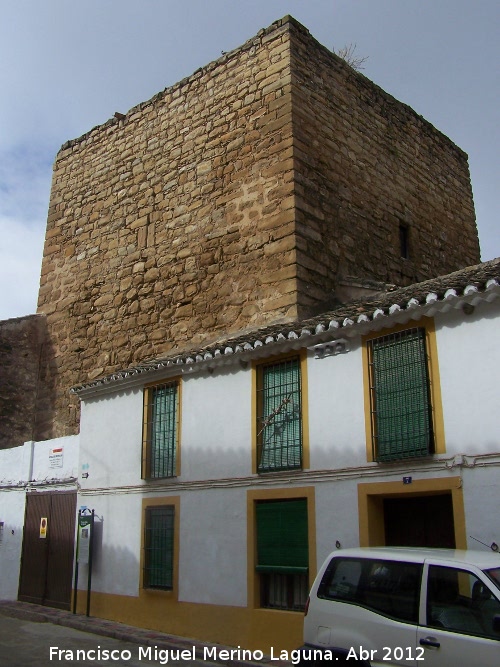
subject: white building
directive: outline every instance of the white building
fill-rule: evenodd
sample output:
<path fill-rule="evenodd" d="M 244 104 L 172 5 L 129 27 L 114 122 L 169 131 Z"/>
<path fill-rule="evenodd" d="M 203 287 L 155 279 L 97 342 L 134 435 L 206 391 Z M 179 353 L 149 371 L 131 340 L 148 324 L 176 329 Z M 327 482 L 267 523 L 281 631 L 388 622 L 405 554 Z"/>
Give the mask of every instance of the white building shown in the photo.
<path fill-rule="evenodd" d="M 79 436 L 70 436 L 52 440 L 37 442 L 26 442 L 23 446 L 0 450 L 0 599 L 18 599 L 69 609 L 72 583 L 78 468 L 78 446 Z"/>
<path fill-rule="evenodd" d="M 304 322 L 270 326 L 204 348 L 153 361 L 74 388 L 82 402 L 78 505 L 94 509 L 99 523 L 93 568 L 91 614 L 172 633 L 263 651 L 294 648 L 301 644 L 303 606 L 315 572 L 329 551 L 353 546 L 389 544 L 494 548 L 500 543 L 500 456 L 498 374 L 500 367 L 500 259 L 347 305 Z M 85 596 L 79 595 L 79 611 L 84 610 Z M 87 574 L 81 567 L 82 589 Z"/>
<path fill-rule="evenodd" d="M 98 547 L 93 578 L 92 613 L 187 636 L 263 650 L 297 647 L 301 640 L 302 607 L 316 569 L 331 549 L 360 545 L 405 544 L 483 548 L 500 543 L 500 455 L 498 377 L 500 366 L 500 260 L 348 305 L 305 322 L 268 327 L 198 350 L 154 361 L 75 388 L 82 401 L 80 461 L 89 477 L 80 480 L 79 504 L 93 508 L 102 519 L 102 538 Z"/>

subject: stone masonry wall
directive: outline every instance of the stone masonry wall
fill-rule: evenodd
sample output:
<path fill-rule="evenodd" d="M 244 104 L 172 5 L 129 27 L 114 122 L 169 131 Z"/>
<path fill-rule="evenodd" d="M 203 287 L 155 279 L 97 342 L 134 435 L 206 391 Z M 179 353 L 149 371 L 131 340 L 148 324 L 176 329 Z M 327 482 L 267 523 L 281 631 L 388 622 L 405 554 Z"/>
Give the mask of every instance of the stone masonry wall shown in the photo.
<path fill-rule="evenodd" d="M 479 259 L 465 155 L 407 107 L 394 100 L 318 44 L 301 25 L 286 16 L 242 46 L 155 97 L 64 145 L 55 162 L 37 312 L 46 314 L 50 342 L 44 397 L 51 396 L 52 425 L 38 429 L 36 439 L 69 434 L 78 429 L 78 404 L 68 393 L 71 386 L 175 349 L 180 350 L 258 325 L 309 316 L 330 303 L 339 277 L 348 274 L 403 284 L 474 263 Z M 411 260 L 401 261 L 397 239 L 401 222 L 409 227 Z M 452 237 L 460 229 L 461 247 Z"/>
<path fill-rule="evenodd" d="M 40 438 L 64 434 L 77 428 L 76 403 L 68 408 L 68 388 L 79 382 L 178 347 L 266 321 L 297 317 L 296 300 L 292 139 L 288 25 L 279 23 L 238 49 L 118 118 L 63 146 L 55 162 L 37 312 L 45 312 L 54 348 L 54 361 L 59 379 L 55 399 L 56 418 L 52 433 L 39 433 Z"/>
<path fill-rule="evenodd" d="M 0 449 L 18 446 L 27 441 L 32 440 L 36 429 L 36 402 L 39 397 L 39 387 L 41 360 L 46 342 L 45 320 L 42 316 L 31 315 L 24 317 L 0 321 Z M 45 413 L 51 419 L 50 410 Z"/>
<path fill-rule="evenodd" d="M 306 29 L 294 22 L 291 29 L 291 60 L 294 150 L 296 173 L 296 211 L 299 285 L 301 292 L 299 303 L 304 310 L 325 308 L 335 289 L 331 276 L 352 276 L 377 280 L 404 286 L 478 263 L 480 254 L 467 158 L 465 153 L 409 107 L 396 100 L 312 38 Z M 409 258 L 401 258 L 400 225 L 408 231 Z"/>

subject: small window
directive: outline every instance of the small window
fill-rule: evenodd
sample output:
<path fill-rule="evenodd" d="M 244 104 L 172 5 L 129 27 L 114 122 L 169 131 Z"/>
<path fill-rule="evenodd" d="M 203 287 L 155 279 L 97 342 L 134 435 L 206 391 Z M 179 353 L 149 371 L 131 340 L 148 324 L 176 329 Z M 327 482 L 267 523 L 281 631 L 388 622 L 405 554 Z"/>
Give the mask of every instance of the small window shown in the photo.
<path fill-rule="evenodd" d="M 409 259 L 409 230 L 407 226 L 401 224 L 399 227 L 400 252 L 401 258 L 405 259 Z"/>
<path fill-rule="evenodd" d="M 368 340 L 368 354 L 370 385 L 370 399 L 372 426 L 372 443 L 374 459 L 378 461 L 389 461 L 426 456 L 434 452 L 434 440 L 428 362 L 426 346 L 426 332 L 424 328 L 415 328 Z"/>
<path fill-rule="evenodd" d="M 496 567 L 498 568 L 492 568 L 484 571 L 487 575 L 499 589 L 500 587 L 500 567 Z"/>
<path fill-rule="evenodd" d="M 150 479 L 172 477 L 177 475 L 178 424 L 179 402 L 179 381 L 175 381 L 147 388 L 145 392 L 143 457 L 142 474 L 143 478 Z"/>
<path fill-rule="evenodd" d="M 362 572 L 362 561 L 353 559 L 333 559 L 330 564 L 324 576 L 318 591 L 318 597 L 331 600 L 354 602 L 358 601 L 358 588 Z"/>
<path fill-rule="evenodd" d="M 173 505 L 146 507 L 145 514 L 144 557 L 144 576 L 143 581 L 144 588 L 151 588 L 172 590 L 173 586 L 174 535 L 174 525 L 175 509 Z"/>
<path fill-rule="evenodd" d="M 256 571 L 259 577 L 261 607 L 300 611 L 304 609 L 309 589 L 308 570 L 309 562 L 307 504 L 307 499 L 293 499 L 280 501 L 260 501 L 256 502 L 257 560 Z"/>
<path fill-rule="evenodd" d="M 299 356 L 274 363 L 258 366 L 257 372 L 257 472 L 297 469 L 302 468 L 302 419 L 301 396 L 301 372 Z"/>
<path fill-rule="evenodd" d="M 298 573 L 288 574 L 276 572 L 260 573 L 261 599 L 261 607 L 265 608 L 298 611 L 304 611 L 309 590 L 308 575 L 305 573 Z"/>
<path fill-rule="evenodd" d="M 335 601 L 343 601 L 361 606 L 399 621 L 417 623 L 420 585 L 422 569 L 420 564 L 368 559 L 353 559 L 333 558 L 324 575 L 318 591 L 318 597 Z"/>

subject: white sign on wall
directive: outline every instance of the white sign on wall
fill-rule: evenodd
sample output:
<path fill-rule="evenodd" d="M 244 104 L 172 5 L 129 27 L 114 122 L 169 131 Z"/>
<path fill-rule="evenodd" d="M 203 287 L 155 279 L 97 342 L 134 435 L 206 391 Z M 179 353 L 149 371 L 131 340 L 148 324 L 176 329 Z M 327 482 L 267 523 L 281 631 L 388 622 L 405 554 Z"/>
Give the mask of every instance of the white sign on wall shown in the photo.
<path fill-rule="evenodd" d="M 54 448 L 50 450 L 49 457 L 49 469 L 59 468 L 63 468 L 63 446 L 58 448 Z"/>

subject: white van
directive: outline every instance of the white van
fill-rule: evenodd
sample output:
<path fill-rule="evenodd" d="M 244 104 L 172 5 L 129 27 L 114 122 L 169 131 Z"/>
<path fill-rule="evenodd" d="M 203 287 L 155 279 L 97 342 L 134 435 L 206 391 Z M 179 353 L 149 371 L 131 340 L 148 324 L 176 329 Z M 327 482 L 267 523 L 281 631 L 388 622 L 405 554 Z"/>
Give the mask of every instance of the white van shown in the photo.
<path fill-rule="evenodd" d="M 328 557 L 316 577 L 307 603 L 304 624 L 304 646 L 301 650 L 301 666 L 317 667 L 331 660 L 337 665 L 362 663 L 369 666 L 408 665 L 430 667 L 500 667 L 500 554 L 489 551 L 460 551 L 432 549 L 387 548 L 341 549 Z"/>

